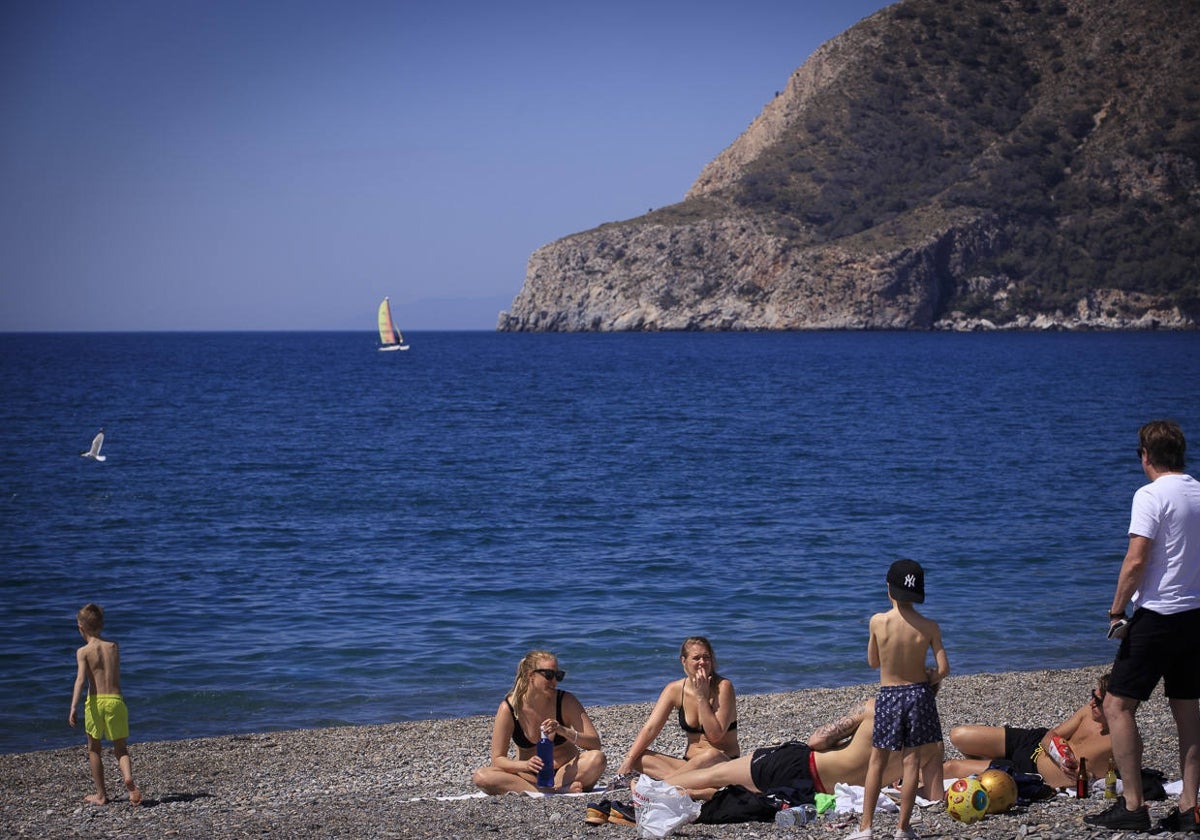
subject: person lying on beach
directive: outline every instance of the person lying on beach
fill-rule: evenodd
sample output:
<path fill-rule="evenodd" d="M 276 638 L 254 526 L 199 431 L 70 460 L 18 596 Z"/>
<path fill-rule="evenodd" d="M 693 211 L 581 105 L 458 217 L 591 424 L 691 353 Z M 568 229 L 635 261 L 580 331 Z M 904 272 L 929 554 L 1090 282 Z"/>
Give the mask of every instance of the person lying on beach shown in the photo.
<path fill-rule="evenodd" d="M 642 773 L 659 780 L 684 767 L 704 767 L 736 758 L 741 754 L 736 732 L 737 726 L 736 696 L 733 684 L 718 673 L 712 645 L 706 637 L 694 636 L 685 640 L 681 646 L 680 659 L 685 677 L 670 682 L 664 687 L 654 707 L 618 770 L 618 778 L 633 773 Z M 679 727 L 688 739 L 682 758 L 649 749 L 676 710 Z"/>
<path fill-rule="evenodd" d="M 950 730 L 950 741 L 966 758 L 945 761 L 944 776 L 950 778 L 960 778 L 987 770 L 993 759 L 1010 761 L 1017 772 L 1040 774 L 1047 785 L 1057 788 L 1073 785 L 1077 775 L 1078 764 L 1063 762 L 1061 750 L 1052 748 L 1051 740 L 1055 735 L 1066 741 L 1076 759 L 1085 759 L 1089 777 L 1099 777 L 1103 775 L 1113 754 L 1111 740 L 1103 708 L 1109 673 L 1100 676 L 1087 702 L 1067 720 L 1052 728 L 1019 728 L 1006 726 L 958 725 Z"/>
<path fill-rule="evenodd" d="M 536 752 L 536 744 L 543 732 L 554 741 L 555 791 L 576 793 L 591 790 L 603 774 L 606 764 L 600 738 L 580 701 L 571 693 L 557 688 L 564 676 L 555 654 L 545 651 L 531 651 L 519 663 L 513 686 L 498 707 L 493 724 L 490 764 L 475 771 L 472 778 L 475 785 L 489 795 L 538 790 L 537 775 L 543 764 Z M 517 759 L 509 758 L 509 742 L 517 746 Z"/>
<path fill-rule="evenodd" d="M 857 704 L 846 714 L 833 723 L 817 728 L 807 743 L 792 742 L 761 748 L 739 758 L 706 767 L 686 767 L 666 777 L 665 781 L 685 790 L 694 800 L 709 800 L 720 787 L 738 785 L 761 794 L 776 788 L 802 788 L 811 782 L 814 792 L 832 794 L 837 783 L 864 787 L 872 750 L 875 702 L 872 697 Z M 941 799 L 943 794 L 942 775 L 942 755 L 939 750 L 921 769 L 921 782 L 917 792 L 926 799 Z M 898 779 L 902 772 L 900 753 L 889 755 L 883 778 Z"/>

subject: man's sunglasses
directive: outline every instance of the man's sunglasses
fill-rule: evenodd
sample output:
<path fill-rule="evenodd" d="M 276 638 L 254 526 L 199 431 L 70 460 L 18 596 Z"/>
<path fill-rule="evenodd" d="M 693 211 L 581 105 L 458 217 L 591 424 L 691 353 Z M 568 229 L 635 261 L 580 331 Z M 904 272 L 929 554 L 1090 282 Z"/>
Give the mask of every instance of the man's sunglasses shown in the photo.
<path fill-rule="evenodd" d="M 540 669 L 533 669 L 533 672 L 541 675 L 548 680 L 562 681 L 566 675 L 566 671 L 546 668 L 542 668 Z"/>
<path fill-rule="evenodd" d="M 1103 696 L 1097 693 L 1097 691 L 1093 689 L 1091 693 L 1091 700 L 1095 702 L 1100 707 L 1103 703 Z"/>

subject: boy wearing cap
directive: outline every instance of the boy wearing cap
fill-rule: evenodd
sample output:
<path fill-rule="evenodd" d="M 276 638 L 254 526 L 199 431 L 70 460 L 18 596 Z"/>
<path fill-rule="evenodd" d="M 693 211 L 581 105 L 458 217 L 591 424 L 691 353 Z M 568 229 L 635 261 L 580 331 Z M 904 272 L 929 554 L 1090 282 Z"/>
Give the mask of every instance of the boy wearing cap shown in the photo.
<path fill-rule="evenodd" d="M 874 668 L 880 668 L 881 687 L 877 696 L 871 756 L 864 787 L 864 808 L 859 830 L 850 835 L 849 840 L 868 840 L 873 837 L 872 824 L 874 811 L 880 792 L 889 752 L 901 751 L 902 779 L 900 811 L 895 838 L 916 838 L 910 820 L 915 801 L 921 766 L 929 762 L 932 752 L 942 749 L 942 733 L 933 688 L 951 672 L 938 624 L 917 612 L 912 604 L 924 602 L 924 572 L 919 564 L 911 560 L 898 560 L 888 569 L 887 580 L 891 610 L 871 616 L 869 625 L 868 662 Z M 926 653 L 933 651 L 937 669 L 926 668 Z"/>

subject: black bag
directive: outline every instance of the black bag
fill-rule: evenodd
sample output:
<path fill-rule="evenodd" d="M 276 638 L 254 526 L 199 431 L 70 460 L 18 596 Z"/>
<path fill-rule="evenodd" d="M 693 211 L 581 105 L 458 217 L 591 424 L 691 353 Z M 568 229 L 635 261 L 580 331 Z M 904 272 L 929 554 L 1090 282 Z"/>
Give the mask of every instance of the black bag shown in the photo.
<path fill-rule="evenodd" d="M 1034 801 L 1039 801 L 1051 798 L 1056 795 L 1054 789 L 1045 783 L 1043 777 L 1036 773 L 1027 773 L 1016 771 L 1012 761 L 1005 759 L 997 759 L 990 762 L 988 769 L 999 769 L 1012 776 L 1017 786 L 1017 805 L 1027 805 Z"/>
<path fill-rule="evenodd" d="M 719 789 L 710 800 L 702 804 L 697 822 L 714 824 L 748 822 L 771 822 L 782 807 L 795 807 L 805 804 L 813 804 L 815 800 L 813 784 L 804 780 L 800 787 L 789 787 L 773 788 L 766 794 L 753 792 L 741 785 L 731 785 Z"/>
<path fill-rule="evenodd" d="M 1143 768 L 1141 772 L 1143 792 L 1143 799 L 1150 801 L 1162 801 L 1167 799 L 1164 783 L 1164 772 L 1155 769 Z"/>
<path fill-rule="evenodd" d="M 779 808 L 775 800 L 763 794 L 751 791 L 741 785 L 731 785 L 719 789 L 710 800 L 703 803 L 697 822 L 713 824 L 748 822 L 771 822 Z"/>

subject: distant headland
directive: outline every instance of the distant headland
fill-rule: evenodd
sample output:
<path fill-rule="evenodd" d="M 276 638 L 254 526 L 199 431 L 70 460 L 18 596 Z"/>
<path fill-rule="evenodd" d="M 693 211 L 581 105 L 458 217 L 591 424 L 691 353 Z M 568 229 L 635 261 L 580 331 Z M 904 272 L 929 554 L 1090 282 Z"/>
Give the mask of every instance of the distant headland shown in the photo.
<path fill-rule="evenodd" d="M 794 330 L 807 329 L 1193 329 L 1200 323 L 1200 7 L 1190 0 L 901 0 L 824 44 L 798 69 L 741 136 L 705 167 L 682 201 L 633 219 L 607 223 L 548 244 L 531 255 L 523 287 L 497 324 L 500 331 Z"/>

